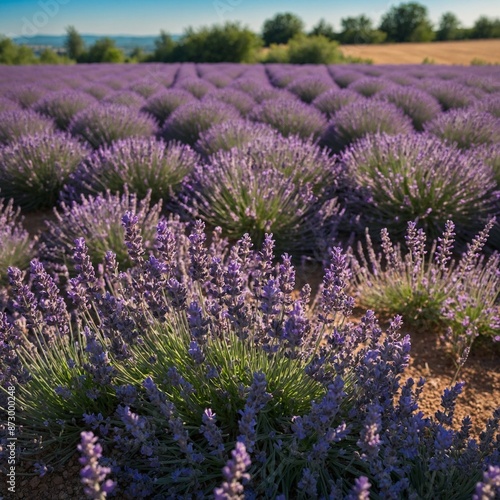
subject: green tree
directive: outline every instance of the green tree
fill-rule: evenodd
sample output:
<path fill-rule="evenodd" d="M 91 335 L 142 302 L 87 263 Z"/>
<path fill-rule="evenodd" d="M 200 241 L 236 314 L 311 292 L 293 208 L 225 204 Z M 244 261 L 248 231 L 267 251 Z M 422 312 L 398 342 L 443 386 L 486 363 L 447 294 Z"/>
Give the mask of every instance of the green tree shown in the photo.
<path fill-rule="evenodd" d="M 478 39 L 485 39 L 500 38 L 500 19 L 496 18 L 496 19 L 485 17 L 487 16 L 482 16 L 478 18 L 474 24 L 471 34 L 471 38 Z"/>
<path fill-rule="evenodd" d="M 64 44 L 68 57 L 77 61 L 82 58 L 85 52 L 85 44 L 83 39 L 81 36 L 73 26 L 68 26 L 66 29 L 66 38 Z"/>
<path fill-rule="evenodd" d="M 60 55 L 53 50 L 48 48 L 42 51 L 39 57 L 40 63 L 45 64 L 51 64 L 55 65 L 64 64 L 70 64 L 74 61 L 67 57 Z"/>
<path fill-rule="evenodd" d="M 330 40 L 323 35 L 307 37 L 303 35 L 298 35 L 289 41 L 288 48 L 289 58 L 289 62 L 293 64 L 330 64 L 342 61 L 342 55 L 338 48 L 338 43 Z"/>
<path fill-rule="evenodd" d="M 1 35 L 0 36 L 0 64 L 11 65 L 19 65 L 36 64 L 38 61 L 31 48 L 24 45 L 17 45 L 10 39 Z"/>
<path fill-rule="evenodd" d="M 336 33 L 335 33 L 332 25 L 328 23 L 323 18 L 314 26 L 309 34 L 311 36 L 323 36 L 331 40 L 336 40 Z"/>
<path fill-rule="evenodd" d="M 462 38 L 461 24 L 456 15 L 451 12 L 446 12 L 441 16 L 438 29 L 436 33 L 436 39 L 441 41 L 452 40 L 456 40 Z"/>
<path fill-rule="evenodd" d="M 262 45 L 262 41 L 260 37 L 247 28 L 242 28 L 239 23 L 232 22 L 228 22 L 223 25 L 215 25 L 211 27 L 203 27 L 197 30 L 188 28 L 175 47 L 173 53 L 173 59 L 179 61 L 202 62 L 233 62 L 237 63 L 254 62 L 257 56 L 256 52 Z"/>
<path fill-rule="evenodd" d="M 299 17 L 292 13 L 286 12 L 288 13 L 278 13 L 272 18 L 265 21 L 263 26 L 262 35 L 265 46 L 270 46 L 272 43 L 277 44 L 285 44 L 294 37 L 303 33 L 304 31 L 304 23 Z"/>
<path fill-rule="evenodd" d="M 125 56 L 122 50 L 116 47 L 115 41 L 108 37 L 104 37 L 95 41 L 95 43 L 90 47 L 85 59 L 85 62 L 94 63 L 121 63 L 125 61 Z"/>
<path fill-rule="evenodd" d="M 152 61 L 163 62 L 172 62 L 173 60 L 174 51 L 176 44 L 172 38 L 169 34 L 162 30 L 159 37 L 155 41 L 155 49 L 153 54 L 151 58 Z"/>
<path fill-rule="evenodd" d="M 338 37 L 340 42 L 343 44 L 368 44 L 381 43 L 385 40 L 386 36 L 384 32 L 374 29 L 371 19 L 364 15 L 361 15 L 356 17 L 350 17 L 341 19 L 342 30 Z"/>
<path fill-rule="evenodd" d="M 413 1 L 394 6 L 383 16 L 379 29 L 387 34 L 387 41 L 398 42 L 423 42 L 432 41 L 435 35 L 432 28 L 432 24 L 428 17 L 427 7 Z"/>

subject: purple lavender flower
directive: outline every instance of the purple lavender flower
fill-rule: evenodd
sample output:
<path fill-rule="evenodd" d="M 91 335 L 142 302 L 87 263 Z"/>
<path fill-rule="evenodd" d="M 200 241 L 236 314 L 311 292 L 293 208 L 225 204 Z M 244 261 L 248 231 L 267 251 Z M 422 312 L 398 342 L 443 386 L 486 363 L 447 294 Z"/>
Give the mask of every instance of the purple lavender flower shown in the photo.
<path fill-rule="evenodd" d="M 91 431 L 87 432 L 83 431 L 81 434 L 81 442 L 77 447 L 83 456 L 79 459 L 80 463 L 83 467 L 80 473 L 81 477 L 81 481 L 84 486 L 84 491 L 87 497 L 98 500 L 102 500 L 106 498 L 108 493 L 111 493 L 115 489 L 115 484 L 111 479 L 105 480 L 107 475 L 111 472 L 111 468 L 99 466 L 99 460 L 102 456 L 102 448 L 98 442 L 98 439 Z"/>
<path fill-rule="evenodd" d="M 294 80 L 285 88 L 296 95 L 305 103 L 309 104 L 317 98 L 317 97 L 335 86 L 329 77 L 305 76 Z"/>
<path fill-rule="evenodd" d="M 353 90 L 357 92 L 363 96 L 369 98 L 373 96 L 378 94 L 383 91 L 387 91 L 390 89 L 396 87 L 393 83 L 385 79 L 376 77 L 371 77 L 367 76 L 356 80 L 347 86 L 349 90 Z"/>
<path fill-rule="evenodd" d="M 7 98 L 0 95 L 0 113 L 7 112 L 18 111 L 21 109 L 19 105 L 15 102 L 12 100 Z"/>
<path fill-rule="evenodd" d="M 251 461 L 244 444 L 240 442 L 236 442 L 235 449 L 231 452 L 232 458 L 227 463 L 222 472 L 225 480 L 219 488 L 215 488 L 214 493 L 215 500 L 242 500 L 244 497 L 244 483 L 250 480 L 250 475 L 246 472 L 251 464 Z"/>
<path fill-rule="evenodd" d="M 67 134 L 57 133 L 48 135 L 34 135 L 22 137 L 17 142 L 3 148 L 0 152 L 0 182 L 2 186 L 2 195 L 13 199 L 15 204 L 27 210 L 36 210 L 54 207 L 58 199 L 60 190 L 80 162 L 89 153 L 88 149 Z"/>
<path fill-rule="evenodd" d="M 454 81 L 445 81 L 441 79 L 425 79 L 417 86 L 437 99 L 442 107 L 443 111 L 447 111 L 451 109 L 466 108 L 472 105 L 476 102 L 476 98 L 472 94 L 469 88 Z"/>
<path fill-rule="evenodd" d="M 477 101 L 478 102 L 474 105 L 474 109 L 481 112 L 486 112 L 492 115 L 498 119 L 500 119 L 500 96 L 498 93 L 491 95 Z"/>
<path fill-rule="evenodd" d="M 500 467 L 490 465 L 487 470 L 483 473 L 483 477 L 482 481 L 477 484 L 473 497 L 472 496 L 473 500 L 495 500 L 500 494 Z"/>
<path fill-rule="evenodd" d="M 147 113 L 151 114 L 158 122 L 161 127 L 165 122 L 176 109 L 186 103 L 196 101 L 196 98 L 190 92 L 180 89 L 166 89 L 154 95 L 148 99 L 142 110 Z"/>
<path fill-rule="evenodd" d="M 120 90 L 107 95 L 101 102 L 123 106 L 133 110 L 139 111 L 146 103 L 146 99 L 137 93 L 132 91 Z"/>
<path fill-rule="evenodd" d="M 326 129 L 321 139 L 322 143 L 330 147 L 334 152 L 338 152 L 342 150 L 347 146 L 364 137 L 370 135 L 384 133 L 390 135 L 407 134 L 413 131 L 412 121 L 398 108 L 394 104 L 373 100 L 362 100 L 353 102 L 345 106 L 336 113 Z"/>
<path fill-rule="evenodd" d="M 273 99 L 264 102 L 259 106 L 253 110 L 249 116 L 252 120 L 262 122 L 270 125 L 280 132 L 285 137 L 296 135 L 304 139 L 312 138 L 316 139 L 321 136 L 326 126 L 326 120 L 323 114 L 319 111 L 297 100 Z"/>
<path fill-rule="evenodd" d="M 321 94 L 312 101 L 312 105 L 327 116 L 330 120 L 334 116 L 336 112 L 340 110 L 342 107 L 355 101 L 363 100 L 364 98 L 354 91 L 349 89 L 341 89 L 333 88 Z"/>
<path fill-rule="evenodd" d="M 256 102 L 251 96 L 244 92 L 233 88 L 225 88 L 211 91 L 206 94 L 202 100 L 217 100 L 235 107 L 240 112 L 242 116 L 248 115 L 252 109 L 256 106 Z"/>
<path fill-rule="evenodd" d="M 8 97 L 18 103 L 22 108 L 27 109 L 32 108 L 34 104 L 42 98 L 48 91 L 41 86 L 28 83 L 26 84 L 22 84 L 18 86 L 14 89 L 10 91 Z"/>
<path fill-rule="evenodd" d="M 176 82 L 173 88 L 177 88 L 185 90 L 191 93 L 196 98 L 200 99 L 206 95 L 206 94 L 215 89 L 214 85 L 207 81 L 200 78 L 193 77 L 195 78 L 185 78 L 178 82 Z"/>
<path fill-rule="evenodd" d="M 177 140 L 193 146 L 199 138 L 201 133 L 207 130 L 214 125 L 238 118 L 240 115 L 236 108 L 230 105 L 214 100 L 208 100 L 201 102 L 190 102 L 183 105 L 176 109 L 166 121 L 159 134 L 167 141 L 173 140 Z"/>
<path fill-rule="evenodd" d="M 16 110 L 12 111 L 5 111 L 0 113 L 0 145 L 3 144 L 13 143 L 18 140 L 21 136 L 37 134 L 50 134 L 54 132 L 55 128 L 53 121 L 30 110 Z"/>
<path fill-rule="evenodd" d="M 154 120 L 146 114 L 138 112 L 116 104 L 109 104 L 105 105 L 96 105 L 82 111 L 75 116 L 69 125 L 69 129 L 72 134 L 85 140 L 93 147 L 97 148 L 106 144 L 110 144 L 114 141 L 131 137 L 148 137 L 153 135 L 156 131 L 156 124 Z"/>

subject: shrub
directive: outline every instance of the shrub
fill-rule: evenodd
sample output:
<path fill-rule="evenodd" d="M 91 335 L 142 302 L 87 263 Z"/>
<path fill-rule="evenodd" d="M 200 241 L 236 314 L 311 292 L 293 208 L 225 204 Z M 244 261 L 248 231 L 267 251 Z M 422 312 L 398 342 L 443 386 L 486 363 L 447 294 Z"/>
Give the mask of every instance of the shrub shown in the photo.
<path fill-rule="evenodd" d="M 156 118 L 161 127 L 164 123 L 176 109 L 182 105 L 195 100 L 194 96 L 189 92 L 179 89 L 167 89 L 155 95 L 148 99 L 142 110 L 150 114 Z"/>
<path fill-rule="evenodd" d="M 304 139 L 312 137 L 317 139 L 323 132 L 327 123 L 323 114 L 317 110 L 297 100 L 285 99 L 266 100 L 248 116 L 253 120 L 265 123 L 270 125 L 279 131 L 284 136 L 296 135 Z"/>
<path fill-rule="evenodd" d="M 453 110 L 440 115 L 426 125 L 424 130 L 451 144 L 455 144 L 462 149 L 466 149 L 484 144 L 489 145 L 500 143 L 500 119 L 493 117 L 488 113 L 471 110 Z"/>
<path fill-rule="evenodd" d="M 409 133 L 413 131 L 412 122 L 399 108 L 390 103 L 372 100 L 359 100 L 346 105 L 337 112 L 329 123 L 321 139 L 323 144 L 329 147 L 335 152 L 340 152 L 347 146 L 366 136 L 382 133 L 390 135 Z"/>
<path fill-rule="evenodd" d="M 0 286 L 5 286 L 8 282 L 7 271 L 9 267 L 16 267 L 22 270 L 28 269 L 30 260 L 34 257 L 34 247 L 35 241 L 22 226 L 22 219 L 20 216 L 20 208 L 14 209 L 13 199 L 8 201 L 0 199 Z"/>
<path fill-rule="evenodd" d="M 0 144 L 5 144 L 17 141 L 21 136 L 39 134 L 51 134 L 55 129 L 53 120 L 43 117 L 31 110 L 20 110 L 18 111 L 7 111 L 0 113 Z"/>
<path fill-rule="evenodd" d="M 409 221 L 417 221 L 423 226 L 427 235 L 434 240 L 439 236 L 447 220 L 451 219 L 457 224 L 462 241 L 478 228 L 493 209 L 495 184 L 491 171 L 481 160 L 463 154 L 456 148 L 447 146 L 435 138 L 417 134 L 389 136 L 385 134 L 367 137 L 346 151 L 342 157 L 348 174 L 362 193 L 357 201 L 356 211 L 363 214 L 363 220 L 376 232 L 385 227 L 396 237 L 402 237 Z"/>
<path fill-rule="evenodd" d="M 78 202 L 66 203 L 62 202 L 58 210 L 54 210 L 55 220 L 50 220 L 46 222 L 47 229 L 42 235 L 39 252 L 41 260 L 57 265 L 65 264 L 72 275 L 78 270 L 71 259 L 77 238 L 85 238 L 91 262 L 95 265 L 103 263 L 108 249 L 115 254 L 117 263 L 121 269 L 127 268 L 132 264 L 124 240 L 124 231 L 121 221 L 123 214 L 129 211 L 138 217 L 146 250 L 153 250 L 155 228 L 160 216 L 161 208 L 161 202 L 150 207 L 150 194 L 139 201 L 135 194 L 130 194 L 126 188 L 123 194 L 113 194 L 109 192 L 95 196 L 81 196 Z"/>
<path fill-rule="evenodd" d="M 330 64 L 342 61 L 342 54 L 338 48 L 338 43 L 330 40 L 322 35 L 316 36 L 299 36 L 292 38 L 288 44 L 288 50 L 289 62 L 292 64 Z"/>
<path fill-rule="evenodd" d="M 198 166 L 185 184 L 184 205 L 193 218 L 200 218 L 213 226 L 222 226 L 223 233 L 232 239 L 236 239 L 248 232 L 255 244 L 260 244 L 264 239 L 266 233 L 273 233 L 278 249 L 291 253 L 295 256 L 317 253 L 319 235 L 330 230 L 325 227 L 327 218 L 332 216 L 330 209 L 335 213 L 336 205 L 331 199 L 340 177 L 339 169 L 335 162 L 315 145 L 301 141 L 294 137 L 286 139 L 269 136 L 269 140 L 257 140 L 238 150 L 222 151 L 211 156 L 208 164 Z"/>
<path fill-rule="evenodd" d="M 359 79 L 354 80 L 348 87 L 351 90 L 353 90 L 365 97 L 371 97 L 383 91 L 387 91 L 396 86 L 393 83 L 385 79 L 377 77 L 364 77 Z"/>
<path fill-rule="evenodd" d="M 246 116 L 256 105 L 255 100 L 245 92 L 230 88 L 225 88 L 209 92 L 202 100 L 216 100 L 230 105 L 236 108 L 240 112 L 242 116 Z"/>
<path fill-rule="evenodd" d="M 253 498 L 299 497 L 366 498 L 367 494 L 379 498 L 469 498 L 486 487 L 495 468 L 484 469 L 497 461 L 500 411 L 496 411 L 477 440 L 470 437 L 471 420 L 466 418 L 458 429 L 454 424 L 455 404 L 464 384 L 456 384 L 442 394 L 442 409 L 433 417 L 423 418 L 417 404 L 425 381 L 402 380 L 409 362 L 410 337 L 400 337 L 401 317 L 396 317 L 384 333 L 371 310 L 356 324 L 350 320 L 353 301 L 346 289 L 350 280 L 346 257 L 336 248 L 331 254 L 315 308 L 309 305 L 310 286 L 295 294 L 295 272 L 287 255 L 274 265 L 271 238 L 267 238 L 260 252 L 252 252 L 246 237 L 226 253 L 218 244 L 206 249 L 202 224 L 196 224 L 187 241 L 168 224 L 158 225 L 157 244 L 162 247 L 161 258 L 147 260 L 140 255 L 139 222 L 129 213 L 122 220 L 135 271 L 110 277 L 111 289 L 106 295 L 91 265 L 83 239 L 77 241 L 75 255 L 80 271 L 70 285 L 69 298 L 77 308 L 70 317 L 65 305 L 68 296 L 56 286 L 38 262 L 31 263 L 31 279 L 36 285 L 32 294 L 23 285 L 19 271 L 11 270 L 12 296 L 20 322 L 0 313 L 2 387 L 15 386 L 18 409 L 15 420 L 20 426 L 18 444 L 26 453 L 41 453 L 49 468 L 57 457 L 71 456 L 80 442 L 82 428 L 99 435 L 102 448 L 101 466 L 112 468 L 116 497 L 205 497 L 226 494 L 237 479 L 245 479 L 245 493 Z M 0 406 L 5 417 L 7 394 L 4 388 Z M 187 248 L 188 260 L 183 262 L 177 249 Z"/>
<path fill-rule="evenodd" d="M 20 108 L 18 104 L 12 100 L 4 97 L 0 96 L 0 113 L 6 112 L 19 111 Z"/>
<path fill-rule="evenodd" d="M 108 104 L 106 105 L 97 105 L 81 112 L 76 115 L 72 121 L 69 128 L 72 134 L 85 140 L 96 149 L 104 145 L 108 145 L 117 140 L 132 137 L 147 137 L 153 135 L 157 129 L 154 120 L 147 115 L 119 105 Z"/>
<path fill-rule="evenodd" d="M 32 107 L 37 101 L 44 97 L 47 92 L 41 85 L 27 84 L 23 84 L 18 86 L 13 90 L 9 92 L 9 97 L 16 102 L 23 108 L 27 109 Z"/>
<path fill-rule="evenodd" d="M 152 204 L 161 200 L 165 203 L 171 199 L 184 177 L 190 173 L 198 161 L 198 157 L 191 147 L 172 142 L 167 145 L 153 138 L 129 138 L 117 141 L 108 146 L 103 146 L 80 164 L 69 180 L 66 191 L 73 199 L 78 198 L 81 194 L 94 195 L 108 191 L 112 193 L 124 193 L 125 186 L 140 199 L 145 198 L 149 191 Z"/>
<path fill-rule="evenodd" d="M 497 302 L 500 293 L 499 256 L 495 254 L 487 260 L 481 256 L 481 251 L 494 222 L 493 218 L 481 233 L 468 245 L 468 249 L 457 262 L 452 258 L 455 235 L 455 224 L 447 220 L 442 236 L 433 241 L 429 252 L 425 232 L 413 222 L 409 222 L 405 238 L 406 251 L 401 250 L 401 245 L 392 243 L 387 228 L 381 231 L 381 252 L 376 251 L 367 233 L 367 249 L 368 259 L 354 260 L 356 293 L 361 307 L 374 308 L 390 317 L 399 313 L 410 326 L 443 333 L 447 327 L 453 332 L 450 338 L 452 351 L 458 367 L 463 366 L 475 338 L 480 335 L 493 337 L 498 332 L 500 307 Z M 359 247 L 359 255 L 364 256 L 364 249 Z"/>
<path fill-rule="evenodd" d="M 332 118 L 336 112 L 340 110 L 344 106 L 353 102 L 363 99 L 357 92 L 347 89 L 343 89 L 339 90 L 334 88 L 321 94 L 315 99 L 313 100 L 312 105 L 327 116 L 328 118 Z"/>
<path fill-rule="evenodd" d="M 175 88 L 177 88 L 188 91 L 190 93 L 196 98 L 200 99 L 206 95 L 206 94 L 215 89 L 215 86 L 209 82 L 204 80 L 200 78 L 187 78 L 176 84 Z"/>
<path fill-rule="evenodd" d="M 59 192 L 79 163 L 88 153 L 88 149 L 65 133 L 61 133 L 25 136 L 0 150 L 0 183 L 2 187 L 2 196 L 13 199 L 16 205 L 26 210 L 39 210 L 53 207 L 58 200 Z"/>
<path fill-rule="evenodd" d="M 316 77 L 314 76 L 309 76 L 296 79 L 287 86 L 287 90 L 288 90 L 300 98 L 305 103 L 309 104 L 317 97 L 321 94 L 332 88 L 334 84 L 330 79 Z"/>
<path fill-rule="evenodd" d="M 348 69 L 344 70 L 336 70 L 332 75 L 334 80 L 339 87 L 343 88 L 347 87 L 355 81 L 364 78 L 363 74 L 357 71 L 353 71 Z"/>
<path fill-rule="evenodd" d="M 112 92 L 112 90 L 107 86 L 99 83 L 95 83 L 95 84 L 89 86 L 83 89 L 84 91 L 99 100 L 101 100 Z"/>
<path fill-rule="evenodd" d="M 53 119 L 56 125 L 62 130 L 66 130 L 74 116 L 79 112 L 87 108 L 95 103 L 95 99 L 86 93 L 79 91 L 66 90 L 50 94 L 38 102 L 34 108 L 36 111 Z"/>
<path fill-rule="evenodd" d="M 196 144 L 196 149 L 201 153 L 207 157 L 221 150 L 227 151 L 234 147 L 242 150 L 249 143 L 259 138 L 265 137 L 269 136 L 275 138 L 280 134 L 270 126 L 262 123 L 255 123 L 240 119 L 236 119 L 221 123 L 210 128 L 201 134 L 199 139 Z"/>
<path fill-rule="evenodd" d="M 427 93 L 416 88 L 408 87 L 392 87 L 377 94 L 377 99 L 385 100 L 394 104 L 403 111 L 406 115 L 410 117 L 413 123 L 414 128 L 418 131 L 422 131 L 425 123 L 432 120 L 441 113 L 441 108 L 437 100 Z"/>
<path fill-rule="evenodd" d="M 477 147 L 471 148 L 470 153 L 473 157 L 477 157 L 483 161 L 487 165 L 492 168 L 495 179 L 497 183 L 497 186 L 500 190 L 500 143 L 491 145 L 487 144 Z"/>
<path fill-rule="evenodd" d="M 173 112 L 164 125 L 159 134 L 167 141 L 177 140 L 193 146 L 199 138 L 201 133 L 207 130 L 212 126 L 226 121 L 235 119 L 240 117 L 239 112 L 233 106 L 214 100 L 208 100 L 201 102 L 186 103 Z"/>
<path fill-rule="evenodd" d="M 476 98 L 472 94 L 470 88 L 453 81 L 433 80 L 424 80 L 424 82 L 420 85 L 422 89 L 427 92 L 438 100 L 444 112 L 452 109 L 457 109 L 466 108 L 472 105 L 476 102 Z"/>
<path fill-rule="evenodd" d="M 159 91 L 161 87 L 157 81 L 150 81 L 147 79 L 134 83 L 128 88 L 145 99 L 147 99 L 151 97 Z"/>
<path fill-rule="evenodd" d="M 488 96 L 478 101 L 473 107 L 479 111 L 486 112 L 492 115 L 498 119 L 500 119 L 500 94 L 493 94 L 495 95 Z"/>
<path fill-rule="evenodd" d="M 146 103 L 146 99 L 139 94 L 130 90 L 120 90 L 107 95 L 102 101 L 103 103 L 107 103 L 119 105 L 139 111 Z"/>

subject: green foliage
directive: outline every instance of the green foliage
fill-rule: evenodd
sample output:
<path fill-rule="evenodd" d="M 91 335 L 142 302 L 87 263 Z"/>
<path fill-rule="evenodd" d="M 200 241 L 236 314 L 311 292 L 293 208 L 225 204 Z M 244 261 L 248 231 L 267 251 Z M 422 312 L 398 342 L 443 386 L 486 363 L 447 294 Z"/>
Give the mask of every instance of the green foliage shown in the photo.
<path fill-rule="evenodd" d="M 80 60 L 84 56 L 85 50 L 85 44 L 82 38 L 74 26 L 68 26 L 66 29 L 66 37 L 64 45 L 66 49 L 69 58 L 75 60 Z"/>
<path fill-rule="evenodd" d="M 299 35 L 290 40 L 289 45 L 289 62 L 293 64 L 328 64 L 337 63 L 342 60 L 342 55 L 338 48 L 338 43 L 330 40 L 321 35 L 308 37 L 303 35 Z"/>
<path fill-rule="evenodd" d="M 173 60 L 174 50 L 176 45 L 173 39 L 169 34 L 162 30 L 159 37 L 155 41 L 155 49 L 153 54 L 151 58 L 152 61 L 165 62 L 172 62 Z"/>
<path fill-rule="evenodd" d="M 323 36 L 331 40 L 336 40 L 337 36 L 335 33 L 332 25 L 326 22 L 324 18 L 323 18 L 314 26 L 309 34 L 311 36 Z"/>
<path fill-rule="evenodd" d="M 261 62 L 268 63 L 289 63 L 289 50 L 288 45 L 282 44 L 271 44 L 267 52 L 265 52 L 262 58 Z"/>
<path fill-rule="evenodd" d="M 40 64 L 49 64 L 53 65 L 66 64 L 70 64 L 75 63 L 71 59 L 65 56 L 58 55 L 53 49 L 47 48 L 40 53 L 39 60 Z"/>
<path fill-rule="evenodd" d="M 99 39 L 90 47 L 88 52 L 80 58 L 81 62 L 94 63 L 121 63 L 125 62 L 125 56 L 122 50 L 117 47 L 115 41 L 107 37 Z"/>
<path fill-rule="evenodd" d="M 299 17 L 294 14 L 288 12 L 286 13 L 278 13 L 272 18 L 265 21 L 262 32 L 262 37 L 266 46 L 270 46 L 272 44 L 286 44 L 288 41 L 297 36 L 303 34 L 304 28 L 304 23 Z"/>
<path fill-rule="evenodd" d="M 451 12 L 446 12 L 441 16 L 438 29 L 436 33 L 436 39 L 440 41 L 453 40 L 457 40 L 462 38 L 463 34 L 461 28 L 461 24 L 456 15 Z"/>
<path fill-rule="evenodd" d="M 493 19 L 486 16 L 481 16 L 475 23 L 471 34 L 471 38 L 476 39 L 485 39 L 500 38 L 500 19 L 498 18 Z"/>
<path fill-rule="evenodd" d="M 37 60 L 36 56 L 34 54 L 32 49 L 26 46 L 20 45 L 16 45 L 11 39 L 0 36 L 0 64 L 13 65 L 17 65 L 36 64 Z"/>
<path fill-rule="evenodd" d="M 188 28 L 174 50 L 173 56 L 175 61 L 204 62 L 224 62 L 245 63 L 254 62 L 256 58 L 256 52 L 262 44 L 261 38 L 247 28 L 241 27 L 239 23 L 228 22 L 223 25 L 215 25 L 211 27 L 203 27 L 196 31 L 191 28 Z"/>
<path fill-rule="evenodd" d="M 341 44 L 370 44 L 381 43 L 385 41 L 387 34 L 381 31 L 374 29 L 372 24 L 372 20 L 364 15 L 359 15 L 361 16 L 344 18 L 341 20 L 342 30 L 338 38 Z"/>
<path fill-rule="evenodd" d="M 394 6 L 383 16 L 379 29 L 387 34 L 387 41 L 394 42 L 425 42 L 432 41 L 434 37 L 431 22 L 428 17 L 427 7 L 413 1 Z"/>

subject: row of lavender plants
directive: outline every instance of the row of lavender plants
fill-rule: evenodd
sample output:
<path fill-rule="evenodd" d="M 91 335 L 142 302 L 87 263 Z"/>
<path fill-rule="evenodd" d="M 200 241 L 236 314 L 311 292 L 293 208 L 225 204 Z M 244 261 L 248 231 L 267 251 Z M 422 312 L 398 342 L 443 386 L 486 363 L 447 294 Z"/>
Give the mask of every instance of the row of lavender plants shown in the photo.
<path fill-rule="evenodd" d="M 90 497 L 221 498 L 287 498 L 303 497 L 322 498 L 494 498 L 500 475 L 500 415 L 497 411 L 477 440 L 470 436 L 470 419 L 457 426 L 452 415 L 462 384 L 452 384 L 434 418 L 424 418 L 417 406 L 423 383 L 401 380 L 409 358 L 409 338 L 400 336 L 401 317 L 397 316 L 384 333 L 370 310 L 357 325 L 350 318 L 354 304 L 389 316 L 400 313 L 406 326 L 445 334 L 459 370 L 478 335 L 500 341 L 500 231 L 495 219 L 500 211 L 500 73 L 499 68 L 327 66 L 173 64 L 130 66 L 82 65 L 75 68 L 10 68 L 0 76 L 0 303 L 0 337 L 2 388 L 16 386 L 23 428 L 19 449 L 41 475 L 72 454 L 81 437 L 82 479 Z M 293 263 L 322 262 L 326 275 L 317 294 L 307 285 L 297 291 Z M 30 238 L 22 226 L 22 214 L 54 209 L 40 238 Z M 205 224 L 214 231 L 206 243 Z"/>

